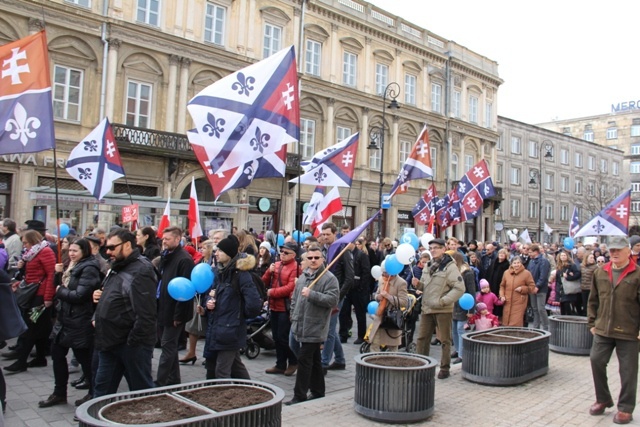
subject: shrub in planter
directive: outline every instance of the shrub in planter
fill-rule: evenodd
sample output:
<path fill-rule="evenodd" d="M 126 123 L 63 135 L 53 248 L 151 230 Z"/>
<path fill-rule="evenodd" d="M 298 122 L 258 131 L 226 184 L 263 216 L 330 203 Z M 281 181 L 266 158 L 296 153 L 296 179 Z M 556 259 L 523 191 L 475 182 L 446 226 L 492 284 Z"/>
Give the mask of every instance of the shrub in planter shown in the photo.
<path fill-rule="evenodd" d="M 356 365 L 356 378 L 354 402 L 355 411 L 359 414 L 376 421 L 391 423 L 404 423 L 420 421 L 425 419 L 432 415 L 434 408 L 435 382 L 435 368 L 437 364 L 435 359 L 416 354 L 404 353 L 384 353 L 364 353 L 355 357 Z"/>

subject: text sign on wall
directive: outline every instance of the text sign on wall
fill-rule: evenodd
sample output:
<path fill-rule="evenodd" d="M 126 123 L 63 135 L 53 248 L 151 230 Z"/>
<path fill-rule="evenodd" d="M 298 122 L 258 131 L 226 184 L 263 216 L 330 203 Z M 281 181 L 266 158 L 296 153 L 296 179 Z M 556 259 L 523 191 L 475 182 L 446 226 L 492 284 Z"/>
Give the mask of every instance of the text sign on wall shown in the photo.
<path fill-rule="evenodd" d="M 620 102 L 616 104 L 612 104 L 611 107 L 611 113 L 615 113 L 640 109 L 640 100 L 636 100 L 638 101 L 634 101 Z"/>

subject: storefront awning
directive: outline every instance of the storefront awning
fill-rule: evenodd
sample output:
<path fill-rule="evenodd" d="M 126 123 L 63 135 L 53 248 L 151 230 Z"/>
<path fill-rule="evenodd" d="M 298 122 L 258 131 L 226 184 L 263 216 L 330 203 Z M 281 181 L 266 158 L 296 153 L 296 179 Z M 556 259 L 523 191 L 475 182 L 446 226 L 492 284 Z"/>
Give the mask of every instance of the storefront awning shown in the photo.
<path fill-rule="evenodd" d="M 168 199 L 157 196 L 153 197 L 145 196 L 132 196 L 130 198 L 128 194 L 120 194 L 108 193 L 102 201 L 98 201 L 86 190 L 80 190 L 58 189 L 58 201 L 74 202 L 92 204 L 99 204 L 119 206 L 127 206 L 131 204 L 131 198 L 136 203 L 141 207 L 163 209 Z M 234 214 L 238 212 L 238 208 L 249 207 L 249 204 L 232 204 L 220 202 L 206 202 L 198 201 L 199 210 L 203 212 L 210 212 Z M 26 189 L 30 194 L 31 200 L 55 200 L 55 189 L 47 186 L 40 187 L 31 187 Z M 189 199 L 171 199 L 171 210 L 189 210 Z"/>

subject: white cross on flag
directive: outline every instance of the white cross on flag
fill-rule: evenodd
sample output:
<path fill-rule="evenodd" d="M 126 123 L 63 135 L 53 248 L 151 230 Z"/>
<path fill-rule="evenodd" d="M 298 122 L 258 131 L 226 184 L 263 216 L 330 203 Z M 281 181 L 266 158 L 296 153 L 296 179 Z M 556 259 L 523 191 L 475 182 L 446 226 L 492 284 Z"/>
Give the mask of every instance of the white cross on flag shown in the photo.
<path fill-rule="evenodd" d="M 283 145 L 299 140 L 300 129 L 299 96 L 294 50 L 293 46 L 229 75 L 207 87 L 189 101 L 187 108 L 192 117 L 203 145 L 207 147 L 211 155 L 211 165 L 213 173 L 223 172 L 238 167 L 244 166 L 247 162 L 278 152 Z"/>
<path fill-rule="evenodd" d="M 495 191 L 486 161 L 482 159 L 471 168 L 461 179 L 456 188 L 457 195 L 460 200 L 462 208 L 466 216 L 466 220 L 477 217 L 481 212 L 484 199 L 495 195 Z"/>
<path fill-rule="evenodd" d="M 630 208 L 630 190 L 626 190 L 583 226 L 573 237 L 575 238 L 587 236 L 624 236 L 628 235 L 629 218 Z"/>
<path fill-rule="evenodd" d="M 291 179 L 289 183 L 297 183 L 320 186 L 350 187 L 355 169 L 355 160 L 357 152 L 359 140 L 359 133 L 355 133 L 339 143 L 332 146 L 315 154 L 312 159 L 304 165 L 305 173 L 298 178 Z"/>
<path fill-rule="evenodd" d="M 400 186 L 411 180 L 429 178 L 433 177 L 432 163 L 431 159 L 429 137 L 427 128 L 425 125 L 405 162 L 400 171 L 397 179 L 391 189 L 390 193 L 391 197 L 397 193 Z"/>
<path fill-rule="evenodd" d="M 96 199 L 101 200 L 112 188 L 114 180 L 125 176 L 120 156 L 111 126 L 106 117 L 100 124 L 71 151 L 66 166 L 67 172 L 91 192 Z"/>

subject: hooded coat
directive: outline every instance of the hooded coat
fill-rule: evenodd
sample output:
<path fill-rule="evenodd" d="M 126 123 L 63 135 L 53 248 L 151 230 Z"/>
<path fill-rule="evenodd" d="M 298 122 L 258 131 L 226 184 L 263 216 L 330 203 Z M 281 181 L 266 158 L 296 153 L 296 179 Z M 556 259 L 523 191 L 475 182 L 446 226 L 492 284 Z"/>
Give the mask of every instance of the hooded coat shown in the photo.
<path fill-rule="evenodd" d="M 510 267 L 504 275 L 500 287 L 500 296 L 505 298 L 502 320 L 503 326 L 515 326 L 522 327 L 524 323 L 524 317 L 529 298 L 528 295 L 534 291 L 535 283 L 531 274 L 522 264 L 517 269 Z M 520 287 L 520 292 L 515 291 Z"/>

